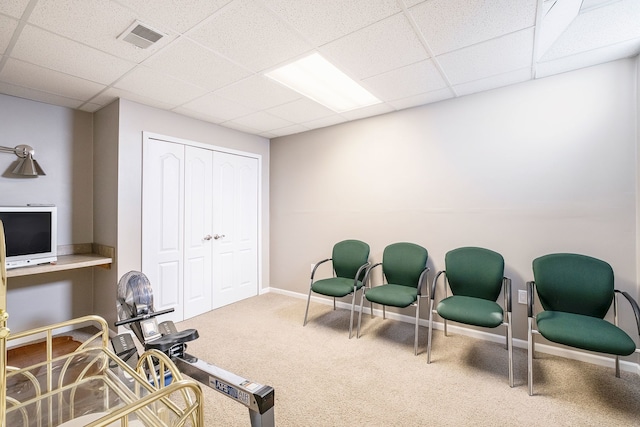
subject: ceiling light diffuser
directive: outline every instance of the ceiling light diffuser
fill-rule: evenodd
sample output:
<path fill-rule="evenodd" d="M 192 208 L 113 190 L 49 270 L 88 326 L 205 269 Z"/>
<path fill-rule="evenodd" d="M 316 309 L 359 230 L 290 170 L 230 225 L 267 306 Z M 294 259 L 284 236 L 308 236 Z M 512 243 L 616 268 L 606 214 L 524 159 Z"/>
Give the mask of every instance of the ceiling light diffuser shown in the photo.
<path fill-rule="evenodd" d="M 266 76 L 290 88 L 336 112 L 340 113 L 380 103 L 381 101 L 329 62 L 318 53 L 314 53 L 267 73 Z"/>

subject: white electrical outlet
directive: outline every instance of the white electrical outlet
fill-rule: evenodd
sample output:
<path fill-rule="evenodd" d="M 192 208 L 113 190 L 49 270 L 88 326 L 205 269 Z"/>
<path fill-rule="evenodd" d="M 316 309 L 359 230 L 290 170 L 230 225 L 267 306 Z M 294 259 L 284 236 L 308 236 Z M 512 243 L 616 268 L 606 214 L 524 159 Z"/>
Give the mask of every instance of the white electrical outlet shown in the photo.
<path fill-rule="evenodd" d="M 527 304 L 527 291 L 525 290 L 518 290 L 518 303 L 523 304 Z"/>

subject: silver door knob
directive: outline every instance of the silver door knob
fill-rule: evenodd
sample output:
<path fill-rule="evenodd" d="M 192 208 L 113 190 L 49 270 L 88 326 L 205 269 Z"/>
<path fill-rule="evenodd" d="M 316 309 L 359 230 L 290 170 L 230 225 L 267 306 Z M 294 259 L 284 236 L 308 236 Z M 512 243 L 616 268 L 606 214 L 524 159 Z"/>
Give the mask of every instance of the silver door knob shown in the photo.
<path fill-rule="evenodd" d="M 224 233 L 223 235 L 220 235 L 216 234 L 212 237 L 216 240 L 220 239 L 225 237 Z"/>
<path fill-rule="evenodd" d="M 210 235 L 206 235 L 203 239 L 207 241 L 211 240 L 212 238 L 212 236 Z"/>

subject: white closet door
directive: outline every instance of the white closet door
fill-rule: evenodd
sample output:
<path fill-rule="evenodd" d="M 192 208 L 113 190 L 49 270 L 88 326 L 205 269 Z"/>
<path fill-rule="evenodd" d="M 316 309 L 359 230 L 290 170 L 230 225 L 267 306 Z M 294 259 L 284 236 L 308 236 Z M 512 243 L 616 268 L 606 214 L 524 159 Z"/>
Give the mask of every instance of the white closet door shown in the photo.
<path fill-rule="evenodd" d="M 155 310 L 159 310 L 171 308 L 175 310 L 172 314 L 163 316 L 163 320 L 179 321 L 183 319 L 183 255 L 184 169 L 184 145 L 144 138 L 143 154 L 142 272 L 149 278 L 153 289 Z"/>
<path fill-rule="evenodd" d="M 212 310 L 212 197 L 212 173 L 213 151 L 194 147 L 185 146 L 185 195 L 184 248 L 184 320 Z"/>
<path fill-rule="evenodd" d="M 213 179 L 213 229 L 214 233 L 213 250 L 213 307 L 217 308 L 258 294 L 258 290 L 258 168 L 258 159 L 219 152 L 214 152 Z"/>

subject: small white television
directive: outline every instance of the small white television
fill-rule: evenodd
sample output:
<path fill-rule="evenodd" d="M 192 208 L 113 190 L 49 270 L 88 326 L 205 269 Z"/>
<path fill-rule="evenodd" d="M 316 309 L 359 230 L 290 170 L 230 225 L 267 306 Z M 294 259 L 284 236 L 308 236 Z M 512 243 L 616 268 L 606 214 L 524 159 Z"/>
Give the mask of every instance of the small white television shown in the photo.
<path fill-rule="evenodd" d="M 25 206 L 0 206 L 0 219 L 4 225 L 6 252 L 6 269 L 49 263 L 55 263 L 57 259 L 57 207 L 52 205 L 29 205 Z"/>

